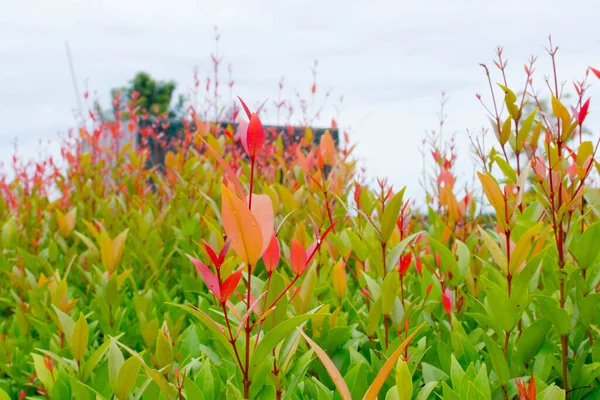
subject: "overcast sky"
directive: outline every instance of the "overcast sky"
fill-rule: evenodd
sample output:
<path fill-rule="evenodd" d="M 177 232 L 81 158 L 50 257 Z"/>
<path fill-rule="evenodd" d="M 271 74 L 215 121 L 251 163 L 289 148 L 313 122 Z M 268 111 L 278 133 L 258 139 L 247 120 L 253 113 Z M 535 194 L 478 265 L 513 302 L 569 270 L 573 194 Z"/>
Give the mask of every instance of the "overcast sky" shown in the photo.
<path fill-rule="evenodd" d="M 81 92 L 87 86 L 107 104 L 110 88 L 123 85 L 142 69 L 158 79 L 175 80 L 185 93 L 193 84 L 193 71 L 196 66 L 202 80 L 211 69 L 210 54 L 214 48 L 214 25 L 221 30 L 221 52 L 232 65 L 236 92 L 252 104 L 276 97 L 279 78 L 285 76 L 288 97 L 293 98 L 294 88 L 308 95 L 313 59 L 319 59 L 318 89 L 333 88 L 333 100 L 344 94 L 339 124 L 349 129 L 370 176 L 387 176 L 396 187 L 407 185 L 410 196 L 419 199 L 421 159 L 418 149 L 425 131 L 436 127 L 440 92 L 445 89 L 450 98 L 446 108 L 448 134 L 455 131 L 459 149 L 459 169 L 468 180 L 473 173 L 465 131 L 487 127 L 485 112 L 475 98 L 476 92 L 488 97 L 487 83 L 479 62 L 491 63 L 496 45 L 503 45 L 509 62 L 509 83 L 516 88 L 523 87 L 523 65 L 531 54 L 540 56 L 537 69 L 538 85 L 551 68 L 544 47 L 549 33 L 559 48 L 559 72 L 564 81 L 582 78 L 588 65 L 600 67 L 600 4 L 597 0 L 579 1 L 495 1 L 489 0 L 339 1 L 309 0 L 301 1 L 109 0 L 2 1 L 0 12 L 0 158 L 6 162 L 12 154 L 12 143 L 16 136 L 23 155 L 30 156 L 37 152 L 39 139 L 52 139 L 74 125 L 74 110 L 77 105 L 65 52 L 65 40 L 69 41 Z M 328 124 L 334 112 L 329 107 L 321 118 L 324 125 Z M 600 94 L 597 83 L 590 93 Z M 44 147 L 55 153 L 56 144 Z M 592 113 L 597 109 L 592 100 Z"/>

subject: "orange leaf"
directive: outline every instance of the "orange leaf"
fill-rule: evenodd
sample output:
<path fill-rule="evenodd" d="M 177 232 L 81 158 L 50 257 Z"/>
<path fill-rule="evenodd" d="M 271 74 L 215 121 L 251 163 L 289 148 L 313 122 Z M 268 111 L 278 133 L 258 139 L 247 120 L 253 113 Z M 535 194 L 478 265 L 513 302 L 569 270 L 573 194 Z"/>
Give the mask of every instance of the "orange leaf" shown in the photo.
<path fill-rule="evenodd" d="M 325 164 L 328 165 L 333 165 L 335 160 L 336 150 L 334 141 L 328 129 L 321 137 L 319 147 L 319 151 L 322 157 Z"/>
<path fill-rule="evenodd" d="M 405 348 L 409 345 L 415 335 L 426 323 L 423 323 L 403 342 L 400 345 L 388 359 L 380 370 L 365 394 L 362 400 L 377 400 L 377 397 L 387 378 L 400 357 L 404 352 Z"/>
<path fill-rule="evenodd" d="M 301 243 L 295 238 L 293 237 L 290 252 L 290 256 L 292 267 L 294 271 L 298 276 L 303 273 L 307 265 L 307 256 L 305 251 Z"/>
<path fill-rule="evenodd" d="M 262 241 L 261 256 L 266 251 L 274 232 L 274 214 L 272 200 L 268 195 L 264 194 L 256 195 L 258 194 L 253 194 L 252 199 L 252 206 L 251 213 L 253 214 L 257 221 L 262 233 Z"/>
<path fill-rule="evenodd" d="M 339 371 L 333 362 L 323 349 L 308 337 L 305 333 L 298 329 L 301 334 L 315 352 L 323 364 L 334 383 L 337 388 L 340 395 L 343 400 L 352 400 L 351 394 L 348 387 Z"/>
<path fill-rule="evenodd" d="M 496 211 L 496 217 L 500 225 L 505 229 L 506 227 L 506 209 L 503 194 L 495 180 L 491 177 L 489 175 L 478 172 L 478 175 L 482 185 L 485 193 L 488 200 Z"/>
<path fill-rule="evenodd" d="M 254 265 L 261 255 L 263 244 L 262 234 L 261 229 L 255 217 L 250 211 L 244 201 L 235 196 L 225 185 L 222 185 L 222 214 L 223 226 L 228 237 L 232 238 L 232 247 L 240 258 L 249 265 Z"/>

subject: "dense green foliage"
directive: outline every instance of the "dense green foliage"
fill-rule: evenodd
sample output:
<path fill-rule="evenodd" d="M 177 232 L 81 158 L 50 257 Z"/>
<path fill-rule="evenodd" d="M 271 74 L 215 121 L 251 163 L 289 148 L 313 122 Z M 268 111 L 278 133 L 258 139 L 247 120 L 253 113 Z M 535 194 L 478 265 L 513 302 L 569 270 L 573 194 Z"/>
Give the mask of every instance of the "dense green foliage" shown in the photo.
<path fill-rule="evenodd" d="M 15 162 L 16 179 L 2 181 L 0 285 L 0 398 L 99 399 L 220 399 L 224 398 L 347 399 L 565 399 L 600 398 L 599 290 L 600 272 L 600 191 L 589 182 L 599 171 L 595 144 L 581 135 L 588 110 L 585 82 L 576 85 L 578 97 L 570 110 L 561 102 L 559 88 L 550 86 L 551 110 L 522 111 L 538 99 L 527 91 L 519 96 L 503 85 L 492 88 L 489 111 L 497 141 L 491 150 L 474 143 L 485 204 L 476 204 L 473 189 L 461 193 L 456 182 L 454 149 L 430 141 L 431 177 L 425 184 L 428 212 L 423 215 L 383 179 L 370 187 L 361 179 L 347 134 L 337 147 L 328 132 L 314 142 L 311 128 L 297 141 L 282 140 L 287 133 L 263 130 L 259 116 L 242 105 L 243 123 L 237 129 L 203 121 L 193 112 L 187 127 L 165 156 L 163 169 L 145 167 L 152 150 L 143 139 L 137 148 L 101 146 L 99 138 L 107 133 L 116 143 L 128 132 L 138 132 L 138 118 L 122 124 L 122 113 L 138 115 L 136 101 L 118 107 L 111 122 L 95 114 L 79 132 L 81 137 L 63 147 L 64 168 L 58 168 L 50 158 L 31 167 Z M 498 51 L 501 81 L 505 82 L 502 52 Z M 492 217 L 481 217 L 482 208 L 492 206 Z M 153 125 L 139 133 L 152 138 Z M 529 65 L 526 80 L 532 82 Z"/>

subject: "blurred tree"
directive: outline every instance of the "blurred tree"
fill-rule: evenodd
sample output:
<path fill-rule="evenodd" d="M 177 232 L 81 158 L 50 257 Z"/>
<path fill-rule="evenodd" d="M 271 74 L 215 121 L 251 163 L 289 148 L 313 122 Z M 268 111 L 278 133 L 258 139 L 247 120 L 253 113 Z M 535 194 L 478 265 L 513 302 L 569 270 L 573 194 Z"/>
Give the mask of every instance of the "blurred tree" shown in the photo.
<path fill-rule="evenodd" d="M 156 116 L 166 114 L 170 117 L 177 117 L 182 115 L 184 110 L 184 99 L 182 95 L 178 96 L 177 102 L 172 108 L 171 105 L 176 87 L 175 81 L 158 81 L 154 79 L 147 72 L 140 72 L 130 81 L 128 86 L 117 88 L 112 90 L 112 99 L 120 92 L 122 97 L 121 104 L 123 104 L 134 99 L 134 93 L 138 93 L 134 103 L 142 110 L 147 110 L 149 114 Z"/>

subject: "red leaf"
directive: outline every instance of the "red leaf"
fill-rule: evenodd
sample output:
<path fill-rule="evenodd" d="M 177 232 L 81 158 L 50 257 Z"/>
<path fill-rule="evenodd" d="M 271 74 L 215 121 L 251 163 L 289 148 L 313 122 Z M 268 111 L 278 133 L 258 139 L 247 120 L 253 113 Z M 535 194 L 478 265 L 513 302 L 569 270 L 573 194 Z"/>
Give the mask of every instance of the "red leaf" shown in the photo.
<path fill-rule="evenodd" d="M 221 264 L 220 265 L 219 260 L 214 250 L 204 241 L 203 240 L 203 244 L 206 251 L 213 264 L 217 269 L 220 268 Z"/>
<path fill-rule="evenodd" d="M 442 296 L 442 304 L 445 311 L 449 316 L 452 311 L 453 305 L 452 294 L 449 288 L 446 288 Z"/>
<path fill-rule="evenodd" d="M 536 394 L 537 396 L 536 388 L 535 379 L 533 375 L 530 379 L 528 389 L 528 394 L 529 396 L 528 400 L 536 400 Z"/>
<path fill-rule="evenodd" d="M 252 114 L 247 106 L 243 100 L 238 96 L 238 98 L 240 101 L 244 110 L 245 110 L 246 114 L 249 120 L 250 119 Z"/>
<path fill-rule="evenodd" d="M 399 271 L 400 275 L 404 276 L 408 270 L 412 261 L 412 253 L 409 252 L 404 256 L 400 258 L 399 263 Z"/>
<path fill-rule="evenodd" d="M 243 273 L 243 269 L 239 269 L 233 273 L 225 280 L 221 286 L 221 295 L 220 299 L 223 303 L 227 301 L 231 295 L 238 285 Z"/>
<path fill-rule="evenodd" d="M 293 238 L 290 253 L 291 262 L 293 270 L 298 276 L 303 273 L 307 265 L 307 257 L 304 249 L 301 243 L 295 238 Z"/>
<path fill-rule="evenodd" d="M 421 258 L 416 258 L 415 267 L 420 275 L 422 274 L 422 270 L 423 268 Z"/>
<path fill-rule="evenodd" d="M 224 244 L 219 254 L 218 258 L 218 262 L 219 266 L 223 264 L 225 257 L 230 247 L 232 240 L 232 238 L 229 238 Z"/>
<path fill-rule="evenodd" d="M 249 157 L 255 157 L 258 151 L 263 147 L 265 142 L 264 133 L 264 129 L 261 122 L 259 118 L 256 114 L 252 114 L 248 126 L 245 139 L 247 144 L 248 151 Z"/>
<path fill-rule="evenodd" d="M 250 120 L 246 129 L 240 131 L 240 138 L 244 147 L 244 148 L 250 157 L 255 157 L 258 151 L 263 147 L 265 142 L 264 133 L 264 129 L 260 120 L 257 114 L 263 109 L 264 102 L 256 113 L 251 113 L 249 109 L 242 99 L 238 96 L 239 99 L 244 109 L 249 120 Z"/>
<path fill-rule="evenodd" d="M 600 71 L 591 67 L 589 67 L 589 71 L 590 69 L 596 76 L 596 77 L 600 79 Z"/>
<path fill-rule="evenodd" d="M 262 258 L 265 265 L 266 270 L 270 273 L 275 270 L 278 264 L 280 257 L 280 246 L 277 237 L 273 235 L 268 247 L 264 254 Z"/>
<path fill-rule="evenodd" d="M 588 99 L 582 106 L 578 114 L 578 121 L 579 125 L 582 125 L 588 113 L 589 103 L 590 103 L 590 99 Z"/>
<path fill-rule="evenodd" d="M 320 242 L 323 242 L 327 236 L 334 228 L 338 221 L 335 221 L 327 228 L 323 234 L 320 239 Z"/>
<path fill-rule="evenodd" d="M 196 268 L 199 272 L 204 282 L 215 296 L 220 299 L 221 297 L 220 285 L 218 279 L 208 267 L 200 261 L 188 255 L 188 257 L 192 262 Z"/>

